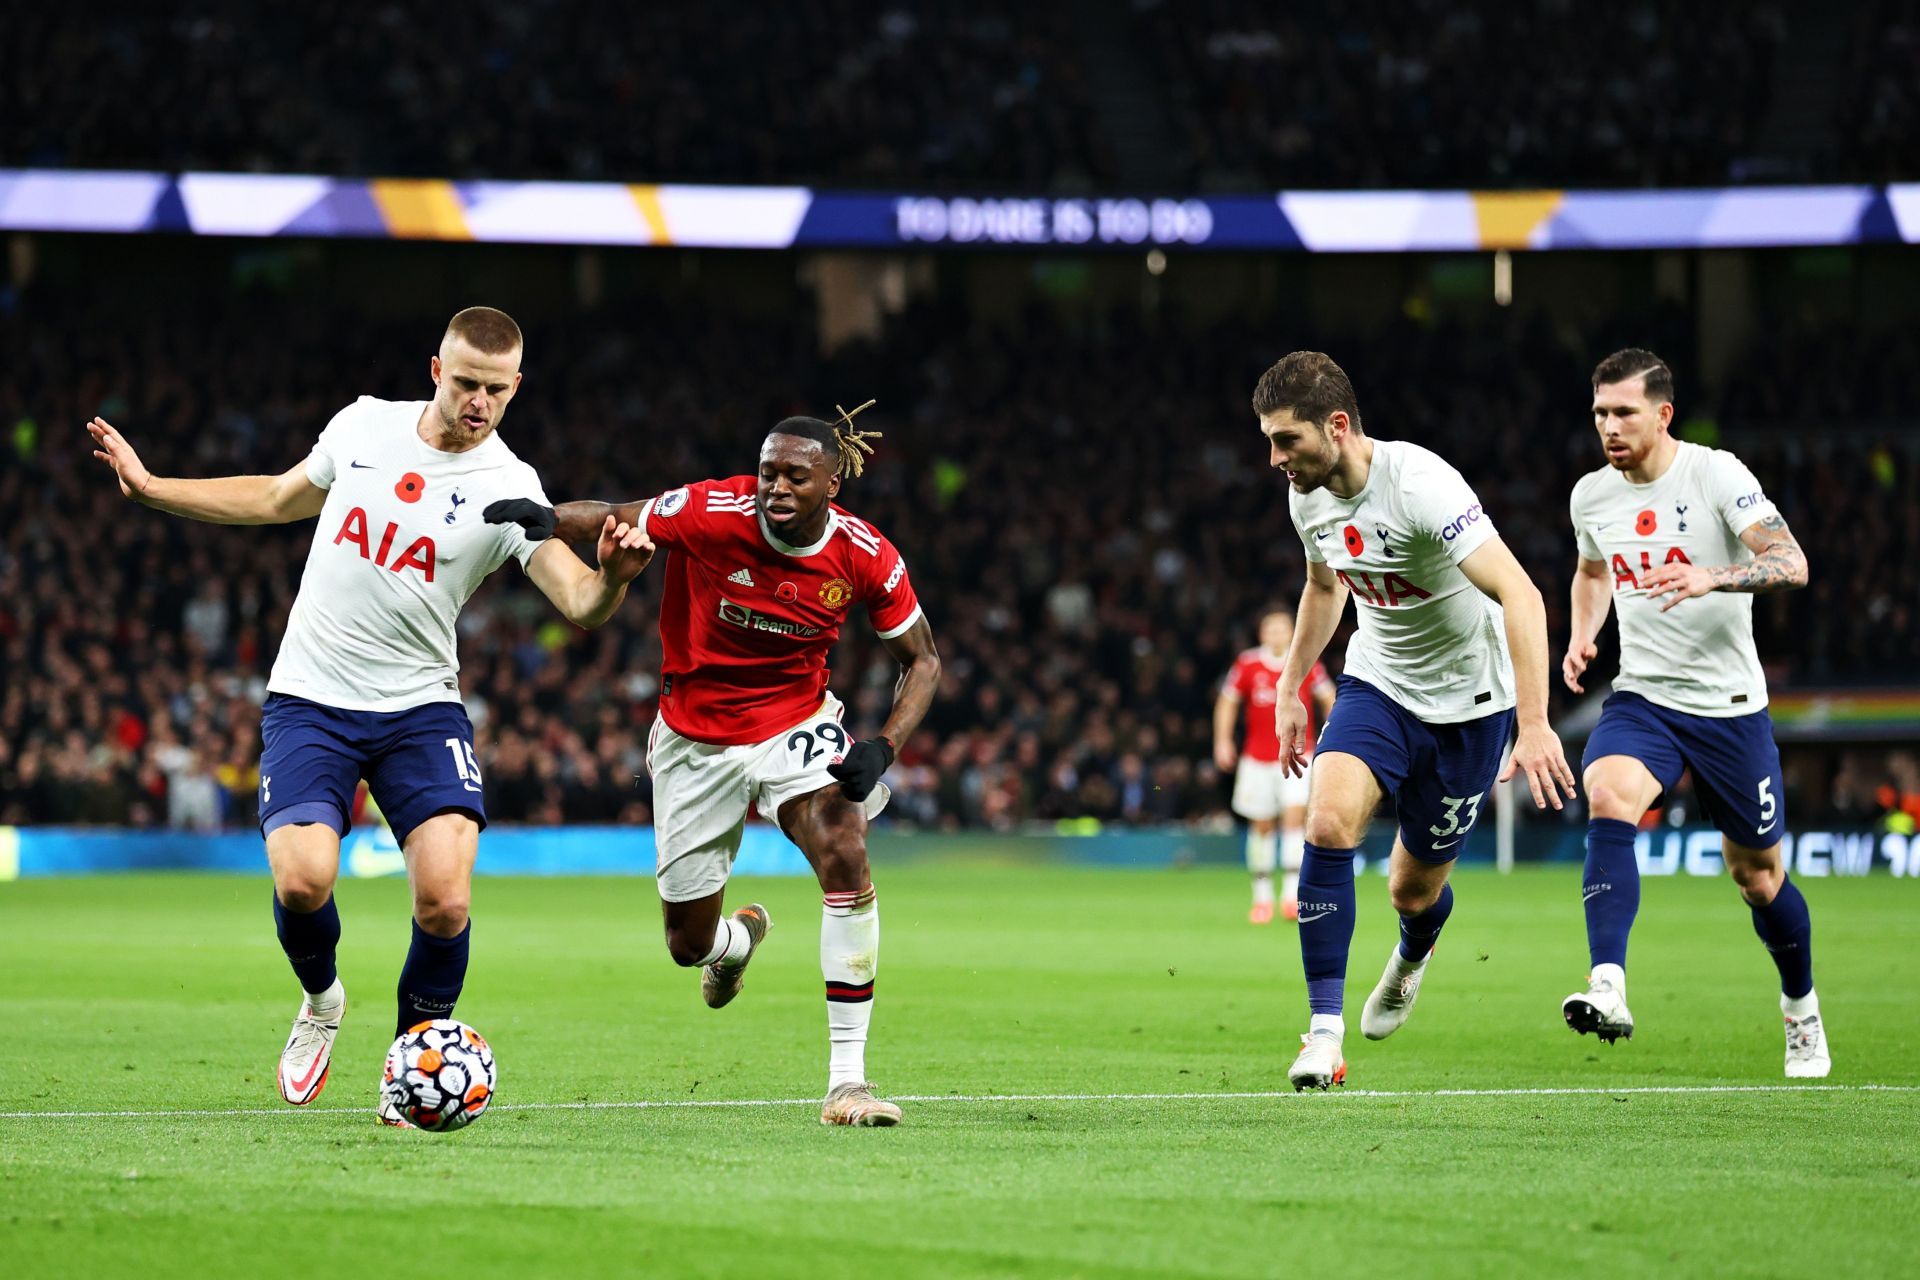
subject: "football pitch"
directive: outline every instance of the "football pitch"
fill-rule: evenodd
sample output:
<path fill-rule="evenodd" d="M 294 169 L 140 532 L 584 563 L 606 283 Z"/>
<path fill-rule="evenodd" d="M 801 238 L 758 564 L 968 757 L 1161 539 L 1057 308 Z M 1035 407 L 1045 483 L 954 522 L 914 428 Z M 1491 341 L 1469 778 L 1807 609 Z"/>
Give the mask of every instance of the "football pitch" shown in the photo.
<path fill-rule="evenodd" d="M 1883 878 L 1802 882 L 1814 912 L 1816 976 L 1837 1065 L 1825 1087 L 1785 1085 L 1775 975 L 1728 880 L 1648 879 L 1630 960 L 1636 1040 L 1609 1048 L 1565 1030 L 1557 1007 L 1586 969 L 1576 866 L 1459 873 L 1457 905 L 1411 1022 L 1387 1043 L 1365 1042 L 1356 1016 L 1393 936 L 1383 880 L 1366 876 L 1349 988 L 1348 1089 L 1294 1096 L 1284 1078 L 1306 1018 L 1294 927 L 1246 925 L 1243 877 L 1226 870 L 1120 871 L 978 863 L 878 868 L 883 936 L 869 1071 L 907 1113 L 898 1130 L 824 1130 L 817 1121 L 825 1058 L 816 888 L 801 879 L 737 882 L 732 901 L 765 900 L 775 925 L 736 1003 L 716 1013 L 666 957 L 648 879 L 477 880 L 473 963 L 459 1015 L 490 1037 L 501 1066 L 496 1105 L 469 1130 L 444 1136 L 379 1129 L 371 1115 L 406 935 L 406 887 L 397 881 L 343 881 L 341 970 L 351 1001 L 325 1094 L 302 1111 L 279 1103 L 272 1075 L 297 996 L 273 933 L 265 878 L 148 876 L 0 884 L 0 1273 L 10 1277 L 341 1275 L 429 1269 L 440 1275 L 923 1276 L 1623 1275 L 1910 1275 L 1920 1240 L 1920 1022 L 1907 981 L 1920 939 L 1920 884 Z"/>

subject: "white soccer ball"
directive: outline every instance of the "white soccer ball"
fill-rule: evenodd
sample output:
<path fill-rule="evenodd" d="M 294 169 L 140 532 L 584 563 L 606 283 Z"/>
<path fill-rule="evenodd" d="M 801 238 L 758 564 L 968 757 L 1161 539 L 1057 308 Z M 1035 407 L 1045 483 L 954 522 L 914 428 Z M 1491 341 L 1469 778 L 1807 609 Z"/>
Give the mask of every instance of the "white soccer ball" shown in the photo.
<path fill-rule="evenodd" d="M 492 1101 L 497 1078 L 495 1061 L 487 1041 L 475 1030 L 460 1021 L 441 1019 L 416 1024 L 398 1037 L 387 1054 L 382 1095 L 408 1122 L 423 1130 L 446 1132 L 461 1128 L 478 1118 Z"/>

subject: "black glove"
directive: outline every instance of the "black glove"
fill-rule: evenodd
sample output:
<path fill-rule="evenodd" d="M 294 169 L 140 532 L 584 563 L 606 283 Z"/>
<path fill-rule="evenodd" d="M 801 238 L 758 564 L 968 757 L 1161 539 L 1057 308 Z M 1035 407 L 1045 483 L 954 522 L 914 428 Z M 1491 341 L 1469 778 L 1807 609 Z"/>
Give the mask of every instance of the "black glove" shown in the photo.
<path fill-rule="evenodd" d="M 829 764 L 827 772 L 840 782 L 843 793 L 851 801 L 864 802 L 895 758 L 894 745 L 883 736 L 855 742 L 841 762 Z"/>
<path fill-rule="evenodd" d="M 483 509 L 483 519 L 489 524 L 516 523 L 526 531 L 529 540 L 540 541 L 553 536 L 556 524 L 556 510 L 529 499 L 498 499 Z"/>

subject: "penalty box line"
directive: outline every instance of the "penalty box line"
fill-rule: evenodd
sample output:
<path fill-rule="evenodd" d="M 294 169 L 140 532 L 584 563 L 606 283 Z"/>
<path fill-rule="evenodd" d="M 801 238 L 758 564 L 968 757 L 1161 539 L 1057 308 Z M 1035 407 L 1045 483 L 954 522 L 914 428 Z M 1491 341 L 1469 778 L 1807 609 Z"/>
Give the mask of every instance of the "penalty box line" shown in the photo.
<path fill-rule="evenodd" d="M 1530 1087 L 1475 1089 L 1396 1090 L 1332 1089 L 1325 1096 L 1378 1100 L 1457 1099 L 1527 1097 L 1620 1097 L 1640 1095 L 1836 1094 L 1920 1093 L 1920 1085 L 1864 1083 L 1860 1084 L 1651 1086 L 1603 1087 Z M 931 1104 L 1136 1102 L 1298 1099 L 1309 1095 L 1288 1091 L 1257 1091 L 1102 1093 L 1017 1093 L 974 1095 L 889 1095 L 892 1101 Z M 285 1107 L 222 1109 L 16 1111 L 0 1112 L 0 1120 L 224 1118 L 356 1114 L 371 1109 L 364 1107 Z M 820 1105 L 820 1097 L 775 1099 L 637 1100 L 501 1103 L 488 1108 L 493 1111 L 680 1110 L 770 1108 Z"/>

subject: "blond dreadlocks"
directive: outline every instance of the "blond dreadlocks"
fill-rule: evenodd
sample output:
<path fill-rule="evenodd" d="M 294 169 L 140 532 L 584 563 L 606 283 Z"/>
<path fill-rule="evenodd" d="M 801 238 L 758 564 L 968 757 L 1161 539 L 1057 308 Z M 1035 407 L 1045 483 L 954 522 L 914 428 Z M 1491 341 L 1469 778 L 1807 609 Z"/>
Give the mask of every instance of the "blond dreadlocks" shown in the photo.
<path fill-rule="evenodd" d="M 839 449 L 838 473 L 844 478 L 857 478 L 863 474 L 866 458 L 871 456 L 874 450 L 867 440 L 881 438 L 884 433 L 877 431 L 856 431 L 852 425 L 854 417 L 877 403 L 873 398 L 850 411 L 836 403 L 836 409 L 840 416 L 832 425 L 833 438 Z"/>

